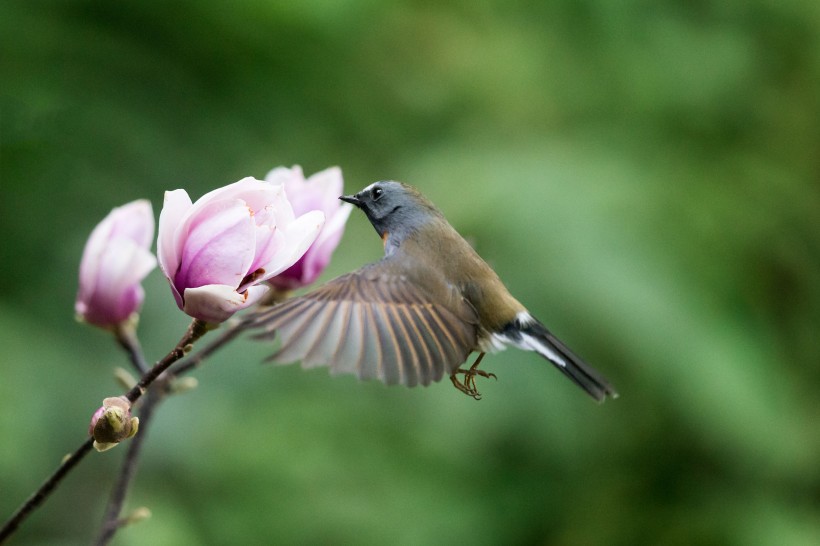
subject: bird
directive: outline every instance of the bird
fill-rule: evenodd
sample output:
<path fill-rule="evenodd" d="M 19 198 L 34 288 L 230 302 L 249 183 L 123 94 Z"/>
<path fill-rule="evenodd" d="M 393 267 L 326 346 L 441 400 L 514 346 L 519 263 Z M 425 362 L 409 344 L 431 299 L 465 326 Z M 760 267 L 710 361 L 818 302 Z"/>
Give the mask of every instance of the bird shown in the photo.
<path fill-rule="evenodd" d="M 300 361 L 305 369 L 328 365 L 332 373 L 354 373 L 361 379 L 378 379 L 389 385 L 425 386 L 449 376 L 455 388 L 473 398 L 480 399 L 475 377 L 498 378 L 495 374 L 478 368 L 485 354 L 511 346 L 539 354 L 598 402 L 617 397 L 617 392 L 603 376 L 574 353 L 512 296 L 495 272 L 445 218 L 441 211 L 414 186 L 393 180 L 374 182 L 355 194 L 338 197 L 362 210 L 383 242 L 384 258 L 334 279 L 312 291 L 257 311 L 251 322 L 257 340 L 281 339 L 280 348 L 266 359 L 283 365 Z M 461 367 L 473 352 L 478 355 L 470 368 Z"/>

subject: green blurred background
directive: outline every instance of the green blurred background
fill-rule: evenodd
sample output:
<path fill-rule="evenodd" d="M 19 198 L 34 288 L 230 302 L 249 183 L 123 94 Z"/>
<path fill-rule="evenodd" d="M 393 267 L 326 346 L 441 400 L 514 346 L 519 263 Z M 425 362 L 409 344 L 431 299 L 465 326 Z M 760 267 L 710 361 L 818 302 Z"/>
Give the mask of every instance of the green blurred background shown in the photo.
<path fill-rule="evenodd" d="M 350 192 L 385 177 L 409 181 L 430 196 L 537 316 L 613 381 L 622 397 L 599 407 L 536 356 L 511 350 L 484 361 L 499 380 L 479 383 L 485 399 L 476 403 L 445 383 L 408 390 L 259 362 L 270 349 L 241 339 L 196 373 L 201 387 L 164 403 L 151 430 L 128 509 L 148 505 L 154 517 L 117 534 L 116 545 L 265 543 L 338 544 L 672 544 L 820 544 L 820 3 L 814 0 L 686 1 L 337 1 L 137 2 L 5 0 L 0 6 L 0 287 L 0 518 L 4 519 L 84 436 L 89 416 L 103 397 L 119 393 L 110 373 L 127 362 L 108 335 L 73 321 L 77 268 L 86 236 L 112 207 L 145 196 L 159 213 L 164 189 L 186 188 L 192 196 L 279 165 L 301 164 L 308 173 L 339 164 Z M 94 536 L 124 448 L 90 456 L 16 536 L 16 544 L 85 544 Z M 188 323 L 157 270 L 149 277 L 140 333 L 147 356 L 156 360 L 174 345 Z M 362 215 L 355 214 L 325 279 L 379 258 L 382 246 Z"/>

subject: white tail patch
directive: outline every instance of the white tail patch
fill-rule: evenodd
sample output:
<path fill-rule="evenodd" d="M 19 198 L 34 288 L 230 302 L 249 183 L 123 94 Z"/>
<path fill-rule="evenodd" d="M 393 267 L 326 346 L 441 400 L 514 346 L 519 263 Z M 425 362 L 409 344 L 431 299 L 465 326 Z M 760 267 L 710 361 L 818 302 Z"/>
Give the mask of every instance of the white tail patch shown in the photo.
<path fill-rule="evenodd" d="M 519 349 L 536 352 L 548 359 L 556 365 L 562 367 L 566 367 L 567 363 L 561 356 L 550 347 L 534 337 L 522 332 L 519 340 L 513 339 L 503 334 L 494 333 L 489 337 L 489 341 L 483 344 L 482 349 L 486 352 L 503 350 L 507 345 L 511 345 Z"/>
<path fill-rule="evenodd" d="M 566 367 L 567 365 L 566 361 L 557 353 L 553 349 L 536 338 L 522 332 L 522 340 L 517 346 L 521 348 L 535 351 L 548 359 L 555 364 L 561 367 Z"/>
<path fill-rule="evenodd" d="M 522 311 L 516 314 L 516 320 L 523 326 L 525 326 L 537 322 L 527 311 Z"/>
<path fill-rule="evenodd" d="M 537 338 L 523 332 L 521 332 L 521 341 L 512 340 L 508 340 L 508 342 L 521 349 L 534 351 L 548 359 L 558 366 L 566 367 L 567 363 L 564 358 L 557 353 L 553 348 Z M 516 319 L 523 328 L 538 321 L 526 311 L 521 311 L 516 315 Z"/>

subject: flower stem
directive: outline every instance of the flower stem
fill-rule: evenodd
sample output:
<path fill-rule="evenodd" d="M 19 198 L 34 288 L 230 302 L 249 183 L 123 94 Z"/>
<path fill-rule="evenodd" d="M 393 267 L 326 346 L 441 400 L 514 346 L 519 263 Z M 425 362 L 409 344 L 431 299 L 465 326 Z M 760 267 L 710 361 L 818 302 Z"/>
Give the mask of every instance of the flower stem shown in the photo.
<path fill-rule="evenodd" d="M 131 362 L 134 368 L 138 374 L 143 375 L 148 371 L 148 367 L 138 340 L 133 323 L 129 322 L 125 322 L 117 326 L 115 330 L 115 336 L 118 343 L 125 351 L 128 355 Z"/>

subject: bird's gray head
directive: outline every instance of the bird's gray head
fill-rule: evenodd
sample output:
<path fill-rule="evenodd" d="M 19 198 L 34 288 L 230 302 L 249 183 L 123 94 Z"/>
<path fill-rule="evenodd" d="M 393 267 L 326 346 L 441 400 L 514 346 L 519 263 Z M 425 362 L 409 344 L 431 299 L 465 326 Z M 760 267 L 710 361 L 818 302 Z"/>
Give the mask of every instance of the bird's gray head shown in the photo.
<path fill-rule="evenodd" d="M 364 212 L 381 238 L 385 239 L 389 236 L 392 241 L 397 244 L 408 235 L 426 224 L 433 218 L 442 218 L 441 214 L 435 206 L 417 190 L 410 185 L 395 181 L 379 181 L 368 186 L 354 195 L 343 196 L 339 198 L 356 206 Z"/>

